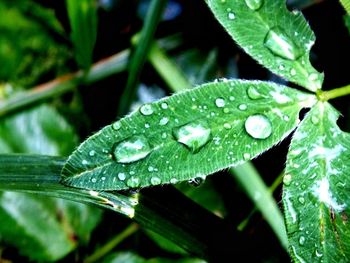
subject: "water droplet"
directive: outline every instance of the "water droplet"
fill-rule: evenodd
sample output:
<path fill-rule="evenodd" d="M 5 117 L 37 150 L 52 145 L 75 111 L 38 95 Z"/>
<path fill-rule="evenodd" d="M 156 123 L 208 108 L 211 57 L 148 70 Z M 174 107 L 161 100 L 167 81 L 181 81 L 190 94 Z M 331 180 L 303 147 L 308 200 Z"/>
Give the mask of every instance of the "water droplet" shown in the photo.
<path fill-rule="evenodd" d="M 116 122 L 112 124 L 112 129 L 117 130 L 119 130 L 121 127 L 121 123 L 120 122 Z"/>
<path fill-rule="evenodd" d="M 148 170 L 149 172 L 153 172 L 154 171 L 154 167 L 150 166 L 149 165 Z"/>
<path fill-rule="evenodd" d="M 163 132 L 161 136 L 163 139 L 167 138 L 167 133 L 165 132 Z"/>
<path fill-rule="evenodd" d="M 163 109 L 167 109 L 168 108 L 168 104 L 166 102 L 162 102 L 164 103 L 161 103 L 161 108 Z"/>
<path fill-rule="evenodd" d="M 225 109 L 224 107 L 223 112 L 227 114 L 228 113 L 230 112 L 230 109 L 226 108 Z"/>
<path fill-rule="evenodd" d="M 234 101 L 235 99 L 235 97 L 231 96 L 229 98 L 230 101 Z"/>
<path fill-rule="evenodd" d="M 171 184 L 175 184 L 179 181 L 175 178 L 171 178 L 170 181 Z"/>
<path fill-rule="evenodd" d="M 224 125 L 223 125 L 225 129 L 230 129 L 233 127 L 228 123 L 224 123 Z"/>
<path fill-rule="evenodd" d="M 170 120 L 166 117 L 163 117 L 159 122 L 159 124 L 163 126 L 167 124 L 169 121 Z"/>
<path fill-rule="evenodd" d="M 220 108 L 224 107 L 225 105 L 225 100 L 222 98 L 217 98 L 215 101 L 215 105 Z"/>
<path fill-rule="evenodd" d="M 131 188 L 135 188 L 139 186 L 140 185 L 140 181 L 139 178 L 135 177 L 131 177 L 131 178 L 127 180 L 127 186 Z"/>
<path fill-rule="evenodd" d="M 249 98 L 254 100 L 259 99 L 264 97 L 259 93 L 259 92 L 254 86 L 250 86 L 249 88 L 248 86 L 247 93 L 247 94 Z"/>
<path fill-rule="evenodd" d="M 290 119 L 288 115 L 284 115 L 283 118 L 284 121 L 289 121 L 289 119 Z"/>
<path fill-rule="evenodd" d="M 311 122 L 315 125 L 317 125 L 319 122 L 319 118 L 316 116 L 312 116 L 311 118 Z"/>
<path fill-rule="evenodd" d="M 267 34 L 264 40 L 264 44 L 274 55 L 287 59 L 291 60 L 295 60 L 299 58 L 302 54 L 301 50 L 293 41 L 281 28 L 277 26 L 270 29 Z"/>
<path fill-rule="evenodd" d="M 93 150 L 92 149 L 89 153 L 89 157 L 90 155 L 91 157 L 95 156 L 95 153 L 97 153 Z"/>
<path fill-rule="evenodd" d="M 323 253 L 317 249 L 315 251 L 316 256 L 319 257 L 319 258 L 323 256 Z"/>
<path fill-rule="evenodd" d="M 150 181 L 151 185 L 159 185 L 161 183 L 161 179 L 158 177 L 151 177 Z"/>
<path fill-rule="evenodd" d="M 242 110 L 243 111 L 247 109 L 247 105 L 245 104 L 241 104 L 238 106 L 239 110 Z"/>
<path fill-rule="evenodd" d="M 87 165 L 88 163 L 88 161 L 84 159 L 83 161 L 82 159 L 82 165 Z"/>
<path fill-rule="evenodd" d="M 126 178 L 126 174 L 124 173 L 118 173 L 118 175 L 117 175 L 119 180 L 124 181 Z"/>
<path fill-rule="evenodd" d="M 231 20 L 234 20 L 235 18 L 235 14 L 233 12 L 229 12 L 228 14 L 228 18 Z"/>
<path fill-rule="evenodd" d="M 305 243 L 305 237 L 304 236 L 300 236 L 299 240 L 299 244 L 302 245 L 306 244 Z"/>
<path fill-rule="evenodd" d="M 200 186 L 205 180 L 205 177 L 195 177 L 197 178 L 193 178 L 188 181 L 189 184 L 196 187 Z"/>
<path fill-rule="evenodd" d="M 248 117 L 245 122 L 245 129 L 247 133 L 251 136 L 256 139 L 265 139 L 269 137 L 272 133 L 272 125 L 270 121 L 267 117 L 263 115 L 257 114 L 258 115 L 253 115 Z"/>
<path fill-rule="evenodd" d="M 96 178 L 92 178 L 91 181 L 92 183 L 96 183 L 97 181 L 97 179 Z"/>
<path fill-rule="evenodd" d="M 146 115 L 151 115 L 154 111 L 152 105 L 150 104 L 145 104 L 141 106 L 140 109 L 141 114 L 145 115 L 148 116 Z"/>
<path fill-rule="evenodd" d="M 291 184 L 292 178 L 291 174 L 285 174 L 283 178 L 283 183 L 288 186 L 289 185 Z"/>
<path fill-rule="evenodd" d="M 246 5 L 252 10 L 256 11 L 256 10 L 260 9 L 263 4 L 263 0 L 245 0 Z"/>
<path fill-rule="evenodd" d="M 249 153 L 244 153 L 243 156 L 244 160 L 250 160 L 251 156 Z"/>
<path fill-rule="evenodd" d="M 142 135 L 134 135 L 118 143 L 116 143 L 113 152 L 115 159 L 118 163 L 131 163 L 142 159 L 146 157 L 151 151 L 152 150 L 150 146 L 146 137 Z"/>
<path fill-rule="evenodd" d="M 147 128 L 150 128 L 150 124 L 149 123 L 145 123 L 144 127 L 145 125 L 145 128 L 149 129 Z"/>
<path fill-rule="evenodd" d="M 305 203 L 305 199 L 303 197 L 299 197 L 298 200 L 301 204 L 304 204 Z"/>
<path fill-rule="evenodd" d="M 290 71 L 291 76 L 295 76 L 296 75 L 296 71 L 293 67 Z"/>
<path fill-rule="evenodd" d="M 195 121 L 173 129 L 173 135 L 175 139 L 179 142 L 183 144 L 191 150 L 191 152 L 195 153 L 197 152 L 204 146 L 209 142 L 211 135 L 211 130 L 208 123 L 205 121 L 200 120 L 202 121 Z"/>

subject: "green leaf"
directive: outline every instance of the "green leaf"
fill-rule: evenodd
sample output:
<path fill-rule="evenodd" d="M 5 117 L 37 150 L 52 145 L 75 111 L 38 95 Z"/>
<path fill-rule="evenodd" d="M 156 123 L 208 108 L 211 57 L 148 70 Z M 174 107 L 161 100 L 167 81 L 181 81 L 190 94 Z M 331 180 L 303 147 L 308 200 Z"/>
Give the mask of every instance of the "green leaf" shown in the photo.
<path fill-rule="evenodd" d="M 344 23 L 350 35 L 350 15 L 344 15 L 343 18 Z"/>
<path fill-rule="evenodd" d="M 300 12 L 296 11 L 291 12 L 286 9 L 285 1 L 279 0 L 209 0 L 208 4 L 215 16 L 227 31 L 242 48 L 257 61 L 275 73 L 290 81 L 300 85 L 314 92 L 322 87 L 323 75 L 316 71 L 309 62 L 309 56 L 310 50 L 315 41 L 315 37 L 309 26 Z"/>
<path fill-rule="evenodd" d="M 91 207 L 76 203 L 48 198 L 40 198 L 33 195 L 9 192 L 0 193 L 0 236 L 2 241 L 16 247 L 20 253 L 36 261 L 47 261 L 58 260 L 70 252 L 80 243 L 86 243 L 89 239 L 91 232 L 99 221 L 101 215 L 101 211 Z M 0 119 L 0 153 L 38 153 L 55 155 L 59 154 L 64 155 L 72 151 L 77 142 L 77 137 L 71 127 L 54 109 L 45 105 L 26 110 L 28 111 L 16 114 Z"/>
<path fill-rule="evenodd" d="M 181 258 L 177 259 L 163 258 L 159 258 L 145 259 L 134 253 L 130 252 L 117 252 L 119 253 L 114 253 L 105 258 L 106 259 L 102 262 L 105 263 L 122 263 L 126 262 L 131 263 L 207 263 L 204 260 L 196 258 Z"/>
<path fill-rule="evenodd" d="M 21 253 L 28 256 L 32 259 L 39 261 L 48 261 L 57 260 L 72 250 L 75 246 L 74 240 L 67 237 L 59 221 L 57 221 L 57 216 L 53 213 L 49 207 L 32 196 L 10 192 L 6 192 L 0 195 L 0 216 L 1 220 L 0 233 L 1 240 L 14 245 L 19 248 Z"/>
<path fill-rule="evenodd" d="M 350 14 L 350 0 L 339 0 L 343 7 L 347 13 L 349 16 Z"/>
<path fill-rule="evenodd" d="M 24 112 L 0 119 L 0 153 L 33 153 L 53 155 L 65 155 L 71 152 L 77 143 L 77 138 L 71 126 L 52 108 L 42 104 L 41 106 L 30 109 Z"/>
<path fill-rule="evenodd" d="M 69 158 L 62 172 L 62 180 L 65 184 L 82 188 L 105 190 L 116 190 L 170 183 L 202 177 L 232 165 L 237 165 L 257 156 L 281 140 L 295 128 L 298 122 L 298 114 L 301 108 L 311 106 L 315 100 L 315 96 L 272 83 L 256 81 L 224 80 L 223 81 L 206 84 L 194 89 L 180 93 L 151 104 L 145 104 L 137 111 L 115 123 L 104 128 L 83 143 L 79 147 Z"/>
<path fill-rule="evenodd" d="M 85 70 L 89 69 L 89 68 L 92 63 L 92 58 L 94 46 L 96 41 L 97 31 L 97 15 L 96 0 L 66 0 L 67 9 L 71 28 L 71 39 L 73 43 L 75 50 L 75 54 L 76 60 L 79 66 Z"/>
<path fill-rule="evenodd" d="M 293 138 L 288 154 L 286 172 L 284 179 L 283 199 L 287 229 L 290 245 L 290 252 L 296 262 L 350 262 L 350 230 L 349 226 L 350 208 L 349 192 L 350 188 L 350 175 L 348 165 L 350 157 L 350 135 L 340 130 L 336 124 L 339 114 L 328 102 L 318 102 L 307 115 L 298 128 Z"/>

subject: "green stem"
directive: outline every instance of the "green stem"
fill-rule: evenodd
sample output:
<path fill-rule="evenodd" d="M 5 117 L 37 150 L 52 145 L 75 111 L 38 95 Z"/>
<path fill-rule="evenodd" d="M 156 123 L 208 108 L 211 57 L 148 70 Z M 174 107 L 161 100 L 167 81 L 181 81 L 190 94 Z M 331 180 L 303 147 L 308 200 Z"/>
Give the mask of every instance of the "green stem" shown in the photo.
<path fill-rule="evenodd" d="M 326 101 L 343 96 L 349 95 L 350 93 L 350 85 L 345 86 L 327 91 L 323 91 L 319 90 L 317 93 L 317 95 L 320 101 Z"/>
<path fill-rule="evenodd" d="M 238 224 L 237 228 L 239 231 L 243 231 L 248 224 L 253 215 L 258 211 L 257 207 L 255 206 L 253 209 L 245 219 L 241 221 L 242 222 Z M 272 195 L 277 188 L 282 182 L 284 174 L 284 172 L 282 172 L 274 181 L 268 190 Z"/>
<path fill-rule="evenodd" d="M 129 65 L 129 75 L 127 81 L 126 87 L 119 101 L 119 106 L 118 111 L 119 115 L 124 115 L 129 111 L 129 107 L 135 96 L 139 79 L 140 74 L 143 68 L 145 62 L 147 58 L 156 29 L 161 18 L 163 13 L 163 10 L 166 4 L 167 0 L 152 0 L 147 13 L 144 24 L 140 34 L 140 38 L 137 44 L 135 51 L 132 55 Z"/>
<path fill-rule="evenodd" d="M 177 66 L 166 54 L 159 46 L 157 43 L 153 43 L 149 56 L 149 60 L 150 62 L 158 73 L 163 79 L 173 92 L 178 92 L 191 87 L 191 85 L 184 74 Z"/>
<path fill-rule="evenodd" d="M 91 263 L 95 262 L 99 260 L 111 251 L 119 244 L 138 230 L 138 225 L 134 223 L 132 223 L 120 233 L 113 238 L 104 245 L 96 250 L 93 254 L 87 257 L 84 261 L 84 263 Z"/>
<path fill-rule="evenodd" d="M 68 187 L 60 183 L 60 174 L 66 159 L 59 157 L 36 155 L 0 155 L 0 191 L 14 191 L 38 194 L 70 200 L 82 203 L 91 204 L 117 212 L 131 218 L 141 226 L 168 238 L 192 254 L 198 256 L 209 259 L 217 257 L 218 252 L 224 256 L 234 257 L 249 252 L 232 250 L 235 243 L 239 241 L 240 235 L 232 229 L 221 219 L 212 214 L 174 189 L 164 187 L 152 192 L 152 189 L 143 189 L 142 193 L 131 195 L 125 195 L 118 192 L 100 192 Z M 208 225 L 214 227 L 208 229 Z"/>
<path fill-rule="evenodd" d="M 83 76 L 85 74 L 81 71 L 65 75 L 47 83 L 40 85 L 28 91 L 12 97 L 10 99 L 3 101 L 0 100 L 0 117 L 18 110 L 22 108 L 47 99 L 61 95 L 64 93 L 74 90 L 80 82 L 87 84 L 92 83 L 105 78 L 111 75 L 124 71 L 126 68 L 129 53 L 128 49 L 108 58 L 94 64 L 84 78 Z"/>

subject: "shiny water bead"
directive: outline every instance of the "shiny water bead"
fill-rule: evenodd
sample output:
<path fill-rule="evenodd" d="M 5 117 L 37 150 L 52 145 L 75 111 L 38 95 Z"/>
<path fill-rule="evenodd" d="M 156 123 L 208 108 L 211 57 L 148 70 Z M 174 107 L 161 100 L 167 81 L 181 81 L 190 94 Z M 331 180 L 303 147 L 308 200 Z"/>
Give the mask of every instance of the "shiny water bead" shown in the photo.
<path fill-rule="evenodd" d="M 264 44 L 274 55 L 290 60 L 295 60 L 299 58 L 302 54 L 302 51 L 294 42 L 284 31 L 283 29 L 277 26 L 272 28 L 268 31 L 264 40 Z"/>
<path fill-rule="evenodd" d="M 146 157 L 152 150 L 146 137 L 142 135 L 134 135 L 116 144 L 114 148 L 113 153 L 115 160 L 120 163 L 131 163 L 142 159 Z"/>
<path fill-rule="evenodd" d="M 195 153 L 197 152 L 204 146 L 208 143 L 211 137 L 211 130 L 208 123 L 207 122 L 203 120 L 198 120 L 200 121 L 196 121 L 188 123 L 180 127 L 174 128 L 173 133 L 174 138 L 180 143 L 184 145 L 191 150 L 191 152 Z"/>

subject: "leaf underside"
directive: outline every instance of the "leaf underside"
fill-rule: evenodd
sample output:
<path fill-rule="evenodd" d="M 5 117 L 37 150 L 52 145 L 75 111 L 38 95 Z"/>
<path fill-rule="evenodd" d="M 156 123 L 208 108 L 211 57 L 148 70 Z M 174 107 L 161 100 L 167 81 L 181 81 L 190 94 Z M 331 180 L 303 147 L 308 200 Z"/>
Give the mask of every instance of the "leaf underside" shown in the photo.
<path fill-rule="evenodd" d="M 340 130 L 336 124 L 339 114 L 328 102 L 319 102 L 307 115 L 298 128 L 294 135 L 287 158 L 286 174 L 284 180 L 283 198 L 286 222 L 290 245 L 290 251 L 295 261 L 300 262 L 350 262 L 350 229 L 349 225 L 350 207 L 349 193 L 350 189 L 350 173 L 347 164 L 350 158 L 350 135 Z"/>
<path fill-rule="evenodd" d="M 209 0 L 208 3 L 210 8 L 218 20 L 235 41 L 251 56 L 261 64 L 276 74 L 290 81 L 300 85 L 312 91 L 322 88 L 323 75 L 314 69 L 310 63 L 309 58 L 310 50 L 315 41 L 315 36 L 301 13 L 296 11 L 290 12 L 286 7 L 285 1 L 281 0 Z M 247 3 L 250 3 L 251 9 Z"/>
<path fill-rule="evenodd" d="M 111 125 L 107 126 L 84 142 L 79 147 L 69 158 L 62 172 L 62 182 L 71 186 L 99 190 L 116 190 L 169 183 L 202 177 L 232 165 L 236 165 L 253 158 L 279 142 L 295 128 L 298 122 L 298 115 L 301 108 L 311 106 L 314 102 L 315 96 L 272 83 L 258 81 L 224 80 L 220 82 L 209 83 L 194 89 L 177 94 L 154 103 L 141 106 L 139 110 Z M 146 146 L 149 151 L 144 154 L 137 152 L 129 156 L 125 155 L 125 146 Z M 248 128 L 253 136 L 248 134 L 246 127 L 249 118 Z"/>

